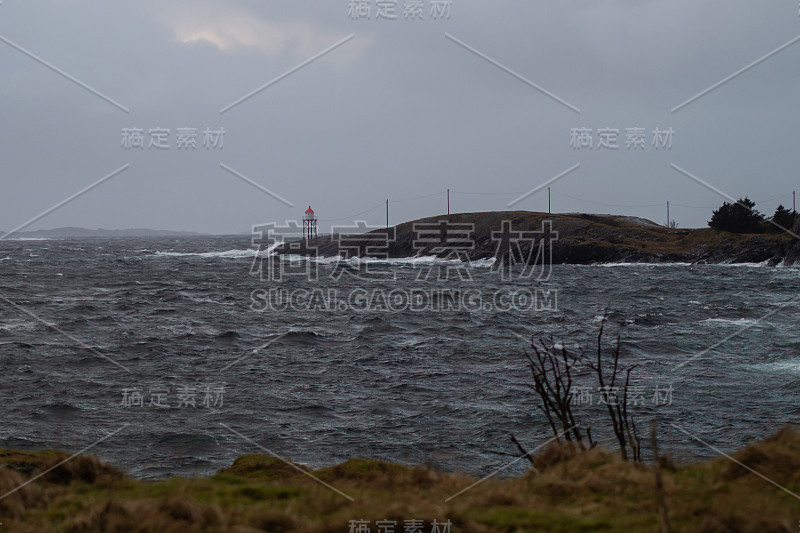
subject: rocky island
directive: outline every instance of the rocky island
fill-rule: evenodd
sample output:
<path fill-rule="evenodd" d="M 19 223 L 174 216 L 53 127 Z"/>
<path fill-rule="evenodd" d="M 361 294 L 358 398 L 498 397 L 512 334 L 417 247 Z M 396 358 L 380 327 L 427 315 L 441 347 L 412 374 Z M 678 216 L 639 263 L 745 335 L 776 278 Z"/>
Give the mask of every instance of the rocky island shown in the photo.
<path fill-rule="evenodd" d="M 711 228 L 691 229 L 669 228 L 648 220 L 631 216 L 583 214 L 552 214 L 523 211 L 465 213 L 435 216 L 403 223 L 390 228 L 374 229 L 358 236 L 355 231 L 348 230 L 346 246 L 342 247 L 341 234 L 315 237 L 305 242 L 287 243 L 276 250 L 282 254 L 337 256 L 345 247 L 347 256 L 375 256 L 376 236 L 388 234 L 388 242 L 384 236 L 383 254 L 391 258 L 415 257 L 421 255 L 447 257 L 455 249 L 450 246 L 437 246 L 426 237 L 425 244 L 420 244 L 421 227 L 429 237 L 438 225 L 442 229 L 442 242 L 446 241 L 445 232 L 470 228 L 469 245 L 458 250 L 471 260 L 487 259 L 497 255 L 505 222 L 512 232 L 535 234 L 551 243 L 553 264 L 582 264 L 624 262 L 664 263 L 669 262 L 710 263 L 740 263 L 793 264 L 800 259 L 800 245 L 794 235 L 799 231 L 751 234 L 720 231 Z"/>

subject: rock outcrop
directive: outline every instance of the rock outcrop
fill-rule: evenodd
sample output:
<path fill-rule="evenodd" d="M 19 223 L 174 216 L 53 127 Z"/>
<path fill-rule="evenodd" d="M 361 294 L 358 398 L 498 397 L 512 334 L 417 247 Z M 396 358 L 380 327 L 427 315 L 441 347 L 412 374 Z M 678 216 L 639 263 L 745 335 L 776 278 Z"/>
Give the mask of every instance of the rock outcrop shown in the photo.
<path fill-rule="evenodd" d="M 311 240 L 303 246 L 287 245 L 278 249 L 278 253 L 327 256 L 389 257 L 394 258 L 434 255 L 440 257 L 468 257 L 471 261 L 516 253 L 528 258 L 532 246 L 539 246 L 543 239 L 551 244 L 552 262 L 558 264 L 584 264 L 618 262 L 758 263 L 779 264 L 800 262 L 800 242 L 790 234 L 736 234 L 707 229 L 682 229 L 666 228 L 646 219 L 614 215 L 568 214 L 553 215 L 533 212 L 512 211 L 467 213 L 435 216 L 404 223 L 387 229 L 376 229 L 363 234 L 323 236 Z M 800 224 L 796 224 L 793 233 L 800 234 Z"/>

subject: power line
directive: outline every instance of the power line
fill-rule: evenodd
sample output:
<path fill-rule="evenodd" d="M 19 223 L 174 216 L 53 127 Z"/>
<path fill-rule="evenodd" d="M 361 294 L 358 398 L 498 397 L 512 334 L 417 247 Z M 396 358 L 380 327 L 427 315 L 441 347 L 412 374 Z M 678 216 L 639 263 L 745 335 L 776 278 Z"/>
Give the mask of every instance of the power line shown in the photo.
<path fill-rule="evenodd" d="M 319 221 L 321 222 L 335 222 L 350 219 L 354 219 L 354 218 L 371 212 L 385 205 L 385 201 L 383 201 L 368 210 L 356 214 L 339 218 L 333 219 L 325 219 Z"/>
<path fill-rule="evenodd" d="M 448 190 L 443 190 L 428 194 L 396 200 L 384 200 L 370 208 L 357 214 L 333 219 L 324 219 L 319 222 L 336 222 L 355 218 L 372 212 L 383 207 L 388 207 L 386 203 L 401 203 L 421 200 L 447 194 Z M 626 204 L 617 204 L 584 199 L 554 190 L 551 192 L 576 201 L 602 206 L 622 208 L 646 208 L 661 207 L 665 205 L 664 202 L 649 204 L 632 205 Z M 455 194 L 479 196 L 508 196 L 522 194 L 519 192 L 512 191 L 502 192 L 461 191 L 449 189 L 450 194 Z M 690 205 L 670 202 L 670 205 L 685 208 L 710 210 L 717 209 L 719 205 L 711 206 L 704 206 Z M 760 200 L 759 203 L 767 203 L 782 199 L 792 195 L 792 193 L 786 193 L 779 196 L 765 200 Z"/>
<path fill-rule="evenodd" d="M 387 200 L 384 200 L 378 204 L 362 212 L 353 215 L 332 219 L 323 219 L 319 222 L 335 222 L 354 218 L 371 212 L 381 207 L 385 207 Z M 446 191 L 437 191 L 437 192 L 425 195 L 408 198 L 397 200 L 388 200 L 391 203 L 399 203 L 417 200 L 424 199 L 445 194 Z"/>
<path fill-rule="evenodd" d="M 445 194 L 447 192 L 444 190 L 421 196 L 397 200 L 389 200 L 393 203 L 399 203 L 428 198 Z"/>
<path fill-rule="evenodd" d="M 460 194 L 470 195 L 487 196 L 504 196 L 524 194 L 527 191 L 519 192 L 472 192 L 451 190 L 451 193 Z"/>
<path fill-rule="evenodd" d="M 792 195 L 792 193 L 787 193 L 782 195 L 771 199 L 766 200 L 762 200 L 759 202 L 764 203 L 769 202 L 781 199 Z"/>
<path fill-rule="evenodd" d="M 719 206 L 694 206 L 681 204 L 673 202 L 672 201 L 672 205 L 686 208 L 701 209 L 714 209 L 718 207 Z"/>
<path fill-rule="evenodd" d="M 576 197 L 563 193 L 556 191 L 552 191 L 556 194 L 579 201 L 593 204 L 606 206 L 628 208 L 660 207 L 664 205 L 663 202 L 656 204 L 634 205 L 626 205 L 607 203 L 599 202 L 588 200 L 583 199 Z"/>

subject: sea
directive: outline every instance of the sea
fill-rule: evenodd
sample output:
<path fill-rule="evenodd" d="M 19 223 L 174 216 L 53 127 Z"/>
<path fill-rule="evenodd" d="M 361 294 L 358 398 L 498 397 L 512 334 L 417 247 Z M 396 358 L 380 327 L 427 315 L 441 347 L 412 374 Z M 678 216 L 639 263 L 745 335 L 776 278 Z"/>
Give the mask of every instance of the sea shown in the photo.
<path fill-rule="evenodd" d="M 534 390 L 526 353 L 534 354 L 532 346 L 587 361 L 576 366 L 573 405 L 577 420 L 602 446 L 615 447 L 607 406 L 619 400 L 620 388 L 599 388 L 589 360 L 608 361 L 618 344 L 620 370 L 630 370 L 629 409 L 646 450 L 654 420 L 661 450 L 687 462 L 717 457 L 772 434 L 800 417 L 800 269 L 791 266 L 660 264 L 547 265 L 536 271 L 515 265 L 501 270 L 493 260 L 465 262 L 428 257 L 340 261 L 330 258 L 278 257 L 252 246 L 250 236 L 0 241 L 0 447 L 25 450 L 57 449 L 94 455 L 139 479 L 206 476 L 228 466 L 243 453 L 267 453 L 317 469 L 362 457 L 473 475 L 520 475 L 528 465 L 511 436 L 533 454 L 554 437 Z"/>

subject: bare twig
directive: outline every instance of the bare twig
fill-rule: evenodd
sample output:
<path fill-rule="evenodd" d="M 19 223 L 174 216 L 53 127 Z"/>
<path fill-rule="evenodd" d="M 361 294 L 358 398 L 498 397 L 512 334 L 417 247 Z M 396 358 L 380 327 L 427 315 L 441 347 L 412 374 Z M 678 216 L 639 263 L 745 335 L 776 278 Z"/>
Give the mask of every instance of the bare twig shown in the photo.
<path fill-rule="evenodd" d="M 552 339 L 548 343 L 541 339 L 537 343 L 535 339 L 531 340 L 532 353 L 524 352 L 530 368 L 533 383 L 529 385 L 539 397 L 540 401 L 537 407 L 544 415 L 556 438 L 556 442 L 561 445 L 559 436 L 563 435 L 569 446 L 584 451 L 595 447 L 597 443 L 593 439 L 590 428 L 582 429 L 573 412 L 573 372 L 585 362 L 596 378 L 600 389 L 605 396 L 605 401 L 615 439 L 620 447 L 620 453 L 623 459 L 641 463 L 641 443 L 635 422 L 628 409 L 630 380 L 635 366 L 623 368 L 620 362 L 621 348 L 621 335 L 617 335 L 616 344 L 611 350 L 610 358 L 604 355 L 602 342 L 608 310 L 606 309 L 602 318 L 597 338 L 596 360 L 586 358 L 581 348 L 578 356 L 571 356 L 563 345 L 557 350 Z M 524 451 L 520 444 L 514 441 L 520 450 Z M 624 383 L 621 387 L 617 384 L 624 379 Z"/>
<path fill-rule="evenodd" d="M 556 350 L 552 340 L 548 344 L 541 338 L 537 344 L 533 338 L 531 342 L 532 353 L 524 352 L 529 364 L 533 381 L 532 387 L 539 397 L 542 403 L 536 407 L 543 412 L 555 436 L 563 435 L 566 441 L 576 443 L 580 450 L 585 450 L 584 437 L 572 411 L 573 385 L 572 370 L 580 362 L 580 358 L 572 360 L 563 346 L 560 351 Z M 557 437 L 557 442 L 562 442 Z"/>
<path fill-rule="evenodd" d="M 600 389 L 606 394 L 606 405 L 611 421 L 613 431 L 619 445 L 622 458 L 626 461 L 630 459 L 636 462 L 641 462 L 641 447 L 635 424 L 628 411 L 628 392 L 630 381 L 630 375 L 635 366 L 625 370 L 625 379 L 620 398 L 616 388 L 617 379 L 622 371 L 619 361 L 621 350 L 621 336 L 617 334 L 617 341 L 611 353 L 611 363 L 610 376 L 607 376 L 603 363 L 602 339 L 604 332 L 607 313 L 607 308 L 602 317 L 600 329 L 597 339 L 597 353 L 596 362 L 592 367 L 596 374 Z"/>
<path fill-rule="evenodd" d="M 532 467 L 534 464 L 534 459 L 530 453 L 522 446 L 513 434 L 510 435 L 511 440 L 522 454 L 527 457 Z"/>

